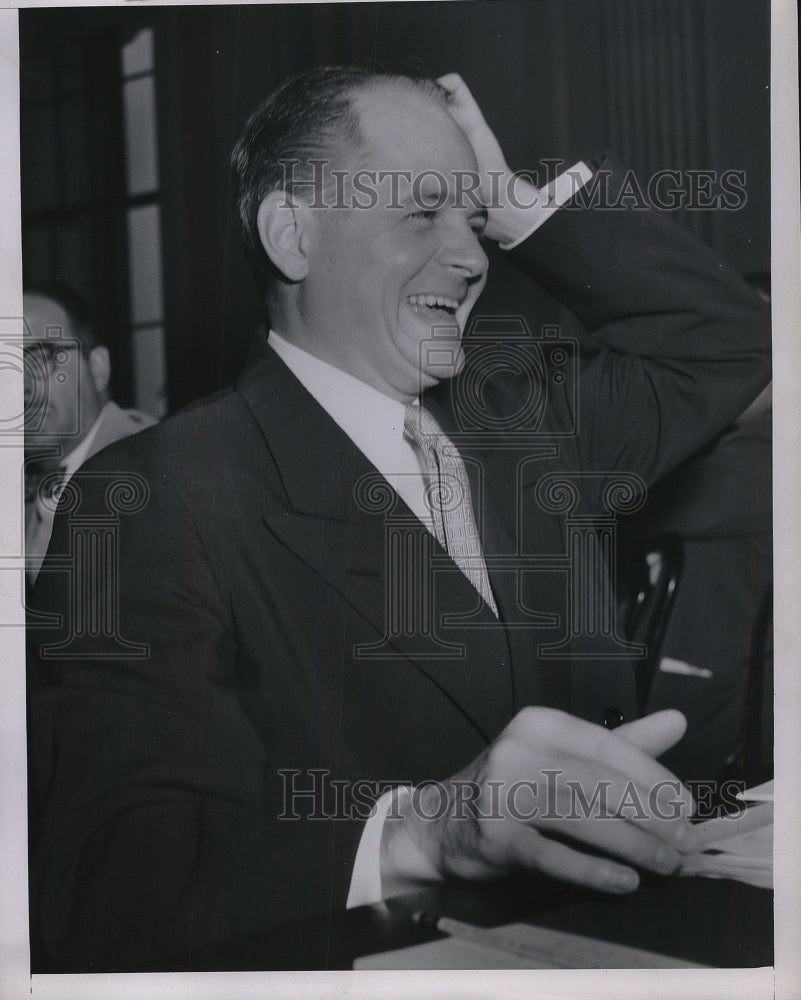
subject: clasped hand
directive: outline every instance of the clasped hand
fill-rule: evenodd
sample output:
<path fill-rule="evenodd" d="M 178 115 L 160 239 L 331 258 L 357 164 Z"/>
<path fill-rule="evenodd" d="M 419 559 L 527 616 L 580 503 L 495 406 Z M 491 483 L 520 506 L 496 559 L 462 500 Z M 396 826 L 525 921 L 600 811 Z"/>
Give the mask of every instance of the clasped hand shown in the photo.
<path fill-rule="evenodd" d="M 454 777 L 416 788 L 386 817 L 381 848 L 382 889 L 385 897 L 436 879 L 486 880 L 522 868 L 603 891 L 623 893 L 638 887 L 637 867 L 668 875 L 679 867 L 682 854 L 697 850 L 701 844 L 689 821 L 694 807 L 692 796 L 673 774 L 654 759 L 682 737 L 686 724 L 681 713 L 671 710 L 659 712 L 611 731 L 551 708 L 529 707 L 519 712 L 487 750 Z"/>

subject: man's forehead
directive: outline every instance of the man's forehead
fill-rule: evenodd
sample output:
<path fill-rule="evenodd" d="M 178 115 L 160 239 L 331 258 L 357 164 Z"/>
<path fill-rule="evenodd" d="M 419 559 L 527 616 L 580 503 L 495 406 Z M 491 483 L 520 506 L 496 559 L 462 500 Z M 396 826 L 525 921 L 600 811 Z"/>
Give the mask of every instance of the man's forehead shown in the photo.
<path fill-rule="evenodd" d="M 444 99 L 439 97 L 434 91 L 429 92 L 421 87 L 407 80 L 377 79 L 355 89 L 352 99 L 355 106 L 363 116 L 368 115 L 377 121 L 388 120 L 393 122 L 422 115 L 444 115 L 450 118 Z"/>
<path fill-rule="evenodd" d="M 449 113 L 445 102 L 410 84 L 382 80 L 373 86 L 361 89 L 353 96 L 353 106 L 359 116 L 359 122 L 364 141 L 366 158 L 379 169 L 411 170 L 418 173 L 425 170 L 467 171 L 476 169 L 475 157 L 466 137 Z"/>
<path fill-rule="evenodd" d="M 65 309 L 58 303 L 46 296 L 34 293 L 25 293 L 23 297 L 23 309 L 28 335 L 41 340 L 70 336 L 72 331 L 70 319 Z"/>

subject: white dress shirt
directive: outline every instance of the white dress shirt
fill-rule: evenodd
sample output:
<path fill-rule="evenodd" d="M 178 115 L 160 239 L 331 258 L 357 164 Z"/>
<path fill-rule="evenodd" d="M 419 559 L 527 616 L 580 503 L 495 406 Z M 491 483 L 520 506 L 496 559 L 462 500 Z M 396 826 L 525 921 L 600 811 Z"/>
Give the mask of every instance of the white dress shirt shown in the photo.
<path fill-rule="evenodd" d="M 425 479 L 416 448 L 404 436 L 405 404 L 386 395 L 347 373 L 299 348 L 271 330 L 268 342 L 306 389 L 382 475 L 420 520 L 433 533 L 430 511 L 425 502 Z"/>

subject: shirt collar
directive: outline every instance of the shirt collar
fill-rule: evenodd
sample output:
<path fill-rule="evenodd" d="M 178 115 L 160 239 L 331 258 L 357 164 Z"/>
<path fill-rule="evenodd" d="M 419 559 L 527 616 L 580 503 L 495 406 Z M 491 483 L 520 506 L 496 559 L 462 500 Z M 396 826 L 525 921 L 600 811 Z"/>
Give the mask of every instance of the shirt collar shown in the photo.
<path fill-rule="evenodd" d="M 274 331 L 270 331 L 268 342 L 307 390 L 381 473 L 419 471 L 419 463 L 413 449 L 403 436 L 405 405 L 289 342 Z"/>

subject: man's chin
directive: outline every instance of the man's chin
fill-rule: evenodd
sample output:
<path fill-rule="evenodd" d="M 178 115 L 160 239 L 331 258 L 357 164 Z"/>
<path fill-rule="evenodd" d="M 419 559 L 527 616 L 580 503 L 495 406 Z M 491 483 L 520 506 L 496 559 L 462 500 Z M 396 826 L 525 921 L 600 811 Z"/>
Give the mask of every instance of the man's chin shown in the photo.
<path fill-rule="evenodd" d="M 423 390 L 438 382 L 453 378 L 461 371 L 465 363 L 462 342 L 462 329 L 456 318 L 450 317 L 450 323 L 436 323 L 423 325 L 426 332 L 422 335 L 419 331 L 412 337 L 416 342 L 416 367 L 418 372 L 419 390 Z"/>
<path fill-rule="evenodd" d="M 457 340 L 450 344 L 445 342 L 431 349 L 423 367 L 424 380 L 430 380 L 435 383 L 453 378 L 461 372 L 464 367 L 465 361 L 461 340 Z"/>

